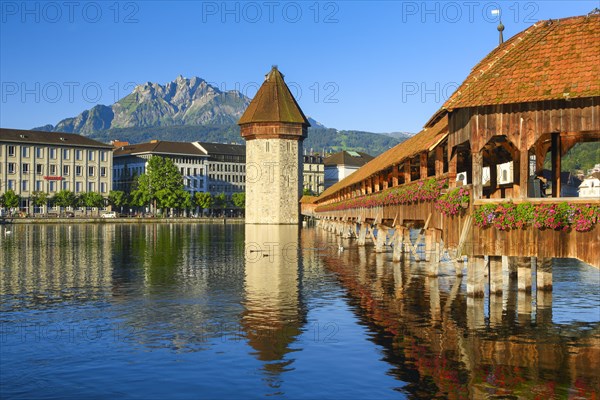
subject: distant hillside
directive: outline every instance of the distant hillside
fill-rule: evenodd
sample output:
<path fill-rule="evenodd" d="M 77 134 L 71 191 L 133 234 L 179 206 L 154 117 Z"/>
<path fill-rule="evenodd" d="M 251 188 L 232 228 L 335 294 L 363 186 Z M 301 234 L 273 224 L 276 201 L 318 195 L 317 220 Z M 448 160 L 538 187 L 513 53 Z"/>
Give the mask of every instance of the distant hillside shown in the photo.
<path fill-rule="evenodd" d="M 128 141 L 132 143 L 146 142 L 153 139 L 176 141 L 201 141 L 244 144 L 244 140 L 240 136 L 239 126 L 233 124 L 226 125 L 194 125 L 159 127 L 137 128 L 118 128 L 89 134 L 90 138 L 107 143 L 116 139 Z M 355 131 L 339 131 L 328 128 L 314 128 L 310 127 L 308 133 L 308 137 L 304 142 L 304 148 L 308 151 L 313 150 L 314 152 L 335 151 L 346 149 L 365 152 L 375 156 L 398 144 L 400 140 L 379 134 Z"/>

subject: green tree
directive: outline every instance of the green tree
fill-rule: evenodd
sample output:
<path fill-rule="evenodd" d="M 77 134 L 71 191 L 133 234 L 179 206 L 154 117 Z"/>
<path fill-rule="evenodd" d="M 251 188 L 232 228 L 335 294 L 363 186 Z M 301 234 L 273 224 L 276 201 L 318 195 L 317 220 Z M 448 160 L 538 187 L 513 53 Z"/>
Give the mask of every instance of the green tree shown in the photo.
<path fill-rule="evenodd" d="M 113 190 L 109 192 L 108 199 L 109 203 L 114 207 L 122 207 L 127 205 L 128 203 L 128 199 L 126 193 L 123 191 Z"/>
<path fill-rule="evenodd" d="M 151 202 L 155 202 L 156 206 L 161 209 L 169 206 L 166 204 L 172 202 L 172 193 L 176 192 L 183 189 L 183 179 L 177 168 L 171 159 L 156 156 L 152 156 L 148 161 L 146 172 L 138 177 L 137 182 L 137 188 L 131 193 L 136 205 L 142 206 Z"/>
<path fill-rule="evenodd" d="M 20 196 L 19 196 L 11 189 L 7 190 L 4 195 L 0 196 L 0 203 L 1 203 L 3 207 L 5 207 L 9 209 L 16 208 L 19 206 L 20 202 Z"/>
<path fill-rule="evenodd" d="M 306 196 L 313 196 L 314 194 L 314 192 L 309 188 L 304 188 L 303 191 L 303 195 Z"/>
<path fill-rule="evenodd" d="M 194 203 L 200 210 L 201 211 L 205 209 L 210 209 L 214 204 L 214 199 L 211 193 L 207 192 L 197 192 L 194 196 Z"/>
<path fill-rule="evenodd" d="M 222 209 L 226 207 L 227 201 L 226 195 L 223 193 L 221 193 L 214 196 L 214 207 L 217 209 Z"/>
<path fill-rule="evenodd" d="M 75 207 L 77 204 L 77 196 L 72 192 L 68 190 L 61 190 L 52 197 L 51 202 L 55 205 L 61 207 Z"/>
<path fill-rule="evenodd" d="M 45 192 L 39 191 L 34 191 L 31 196 L 31 200 L 35 206 L 39 207 L 46 206 L 48 202 L 49 198 L 49 194 Z"/>
<path fill-rule="evenodd" d="M 87 216 L 87 208 L 94 207 L 102 207 L 104 204 L 104 199 L 99 193 L 93 192 L 83 192 L 78 198 L 78 205 L 85 208 L 85 212 Z"/>
<path fill-rule="evenodd" d="M 232 194 L 232 201 L 235 206 L 239 208 L 245 208 L 245 192 L 238 192 L 240 193 L 236 193 Z"/>

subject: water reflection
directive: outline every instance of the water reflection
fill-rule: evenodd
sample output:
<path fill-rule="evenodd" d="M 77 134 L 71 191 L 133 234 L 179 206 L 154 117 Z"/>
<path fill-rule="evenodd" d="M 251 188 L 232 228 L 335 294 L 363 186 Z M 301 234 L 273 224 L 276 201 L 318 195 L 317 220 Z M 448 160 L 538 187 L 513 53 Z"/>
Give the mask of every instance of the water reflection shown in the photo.
<path fill-rule="evenodd" d="M 335 272 L 357 307 L 357 311 L 366 317 L 366 323 L 381 334 L 374 336 L 374 341 L 385 348 L 385 359 L 392 365 L 390 372 L 400 379 L 411 383 L 403 389 L 419 398 L 447 397 L 452 398 L 484 398 L 510 396 L 521 398 L 592 398 L 600 392 L 600 329 L 597 298 L 598 271 L 592 272 L 592 281 L 555 284 L 555 296 L 562 301 L 556 287 L 580 285 L 584 293 L 596 285 L 594 297 L 586 298 L 578 295 L 581 306 L 576 308 L 591 308 L 595 310 L 596 319 L 589 323 L 556 324 L 552 322 L 552 294 L 537 292 L 538 309 L 536 314 L 532 309 L 532 292 L 517 291 L 516 282 L 511 282 L 505 297 L 493 295 L 479 298 L 466 297 L 460 277 L 455 277 L 453 265 L 442 265 L 440 277 L 428 277 L 423 266 L 406 261 L 402 263 L 391 263 L 391 253 L 375 254 L 371 248 L 355 247 L 348 241 L 348 250 L 342 255 L 324 257 L 325 266 Z M 555 269 L 555 278 L 565 279 L 560 267 Z M 332 234 L 319 230 L 314 234 L 330 236 Z M 411 375 L 410 371 L 416 371 L 418 376 Z"/>
<path fill-rule="evenodd" d="M 305 315 L 302 305 L 299 270 L 299 231 L 297 226 L 281 225 L 245 225 L 245 249 L 244 310 L 241 323 L 244 334 L 258 359 L 264 362 L 263 368 L 270 386 L 276 388 L 280 386 L 279 374 L 293 370 L 293 358 L 288 357 L 288 353 L 295 351 L 292 346 L 295 339 L 301 332 L 302 327 L 305 323 Z"/>
<path fill-rule="evenodd" d="M 280 226 L 248 226 L 181 224 L 105 224 L 101 225 L 14 225 L 12 235 L 0 235 L 0 376 L 0 397 L 189 397 L 200 396 L 230 398 L 270 396 L 324 398 L 408 397 L 413 398 L 592 398 L 600 393 L 600 293 L 600 272 L 570 260 L 558 260 L 553 269 L 554 292 L 519 292 L 516 281 L 507 276 L 502 294 L 473 299 L 466 296 L 466 279 L 456 278 L 454 265 L 442 265 L 439 277 L 427 277 L 427 265 L 406 260 L 394 264 L 391 253 L 374 253 L 372 246 L 356 247 L 355 242 L 319 230 Z"/>

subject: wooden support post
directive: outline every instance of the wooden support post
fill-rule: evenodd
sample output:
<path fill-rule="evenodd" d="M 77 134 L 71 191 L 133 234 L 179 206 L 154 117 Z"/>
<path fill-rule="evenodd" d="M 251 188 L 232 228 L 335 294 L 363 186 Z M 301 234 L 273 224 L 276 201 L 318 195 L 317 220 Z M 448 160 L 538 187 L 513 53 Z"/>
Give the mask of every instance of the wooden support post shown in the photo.
<path fill-rule="evenodd" d="M 454 261 L 456 277 L 463 277 L 464 263 L 462 259 L 458 259 Z"/>
<path fill-rule="evenodd" d="M 421 153 L 420 154 L 420 179 L 426 179 L 428 175 L 428 155 L 426 151 Z"/>
<path fill-rule="evenodd" d="M 403 231 L 403 239 L 402 237 L 403 245 L 403 249 L 404 253 L 412 252 L 413 250 L 412 244 L 410 238 L 410 229 L 408 228 L 404 228 Z"/>
<path fill-rule="evenodd" d="M 561 153 L 560 155 L 561 147 L 561 142 L 560 133 L 551 133 L 551 147 L 552 169 L 552 197 L 560 197 L 561 181 Z"/>
<path fill-rule="evenodd" d="M 517 266 L 518 272 L 518 287 L 519 291 L 531 292 L 532 280 L 531 261 L 531 257 L 516 257 Z"/>
<path fill-rule="evenodd" d="M 485 265 L 485 261 L 483 256 L 472 256 L 467 267 L 467 296 L 472 297 L 484 297 L 484 283 Z"/>
<path fill-rule="evenodd" d="M 455 187 L 456 183 L 457 168 L 458 156 L 457 152 L 453 153 L 452 149 L 449 145 L 448 148 L 448 173 L 450 188 Z"/>
<path fill-rule="evenodd" d="M 433 233 L 431 229 L 427 229 L 425 232 L 425 250 L 424 255 L 426 263 L 427 262 L 431 261 L 431 254 L 433 251 Z"/>
<path fill-rule="evenodd" d="M 431 321 L 434 326 L 441 322 L 441 303 L 440 296 L 439 279 L 432 277 L 428 277 L 425 282 L 429 289 L 430 311 Z"/>
<path fill-rule="evenodd" d="M 483 163 L 482 156 L 481 152 L 477 152 L 472 154 L 472 172 L 473 180 L 472 178 L 473 192 L 473 199 L 476 200 L 483 198 L 483 185 L 482 181 Z"/>
<path fill-rule="evenodd" d="M 500 256 L 489 256 L 489 287 L 490 295 L 495 294 L 501 294 L 503 289 L 502 257 Z"/>
<path fill-rule="evenodd" d="M 377 226 L 377 235 L 375 243 L 375 252 L 380 253 L 384 251 L 385 249 L 385 245 L 387 241 L 388 228 L 381 224 Z"/>
<path fill-rule="evenodd" d="M 497 165 L 490 165 L 490 197 L 494 197 L 491 195 L 496 191 L 497 187 Z"/>
<path fill-rule="evenodd" d="M 358 237 L 358 241 L 357 242 L 358 246 L 365 246 L 366 244 L 366 240 L 368 227 L 367 223 L 363 222 L 360 225 Z"/>
<path fill-rule="evenodd" d="M 406 160 L 404 164 L 404 182 L 407 183 L 411 182 L 411 160 L 410 158 Z"/>
<path fill-rule="evenodd" d="M 393 165 L 392 168 L 392 186 L 394 186 L 394 187 L 399 185 L 399 174 L 398 165 Z"/>
<path fill-rule="evenodd" d="M 530 173 L 529 170 L 529 152 L 527 148 L 520 151 L 519 176 L 519 183 L 520 187 L 519 196 L 521 198 L 527 198 L 529 194 L 528 193 L 528 182 Z M 513 179 L 517 179 L 514 176 Z"/>
<path fill-rule="evenodd" d="M 402 257 L 402 241 L 404 233 L 404 228 L 401 226 L 395 226 L 394 234 L 392 238 L 393 252 L 393 259 L 392 257 L 393 262 L 397 262 L 401 261 Z"/>
<path fill-rule="evenodd" d="M 435 148 L 435 175 L 436 177 L 440 177 L 443 173 L 444 157 L 444 150 L 442 145 L 439 145 L 439 146 Z"/>
<path fill-rule="evenodd" d="M 536 286 L 538 291 L 551 291 L 553 286 L 552 281 L 552 274 L 553 258 L 537 258 L 536 263 L 536 280 L 537 284 Z"/>
<path fill-rule="evenodd" d="M 552 291 L 538 289 L 536 295 L 536 322 L 539 326 L 539 324 L 552 324 Z"/>

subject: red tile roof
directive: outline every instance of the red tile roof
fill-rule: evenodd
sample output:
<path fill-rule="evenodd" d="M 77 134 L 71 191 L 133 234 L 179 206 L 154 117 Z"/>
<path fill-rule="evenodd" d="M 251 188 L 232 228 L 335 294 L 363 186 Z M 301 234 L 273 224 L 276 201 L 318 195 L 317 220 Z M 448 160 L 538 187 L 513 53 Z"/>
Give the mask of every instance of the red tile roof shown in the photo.
<path fill-rule="evenodd" d="M 538 22 L 499 46 L 474 67 L 471 73 L 453 95 L 445 102 L 443 109 L 451 110 L 458 108 L 500 104 L 599 96 L 600 92 L 600 14 L 590 15 Z"/>
<path fill-rule="evenodd" d="M 423 151 L 429 151 L 444 139 L 448 134 L 448 120 L 447 115 L 445 115 L 430 128 L 425 128 L 417 134 L 380 155 L 369 162 L 355 172 L 330 187 L 323 192 L 316 201 L 317 203 L 336 193 L 340 190 L 360 182 L 379 172 L 384 170 L 394 165 L 400 164 L 404 160 L 417 154 Z"/>
<path fill-rule="evenodd" d="M 311 126 L 294 98 L 285 82 L 282 74 L 278 71 L 277 67 L 273 67 L 271 71 L 267 74 L 264 82 L 261 86 L 246 110 L 238 122 L 238 125 L 261 122 L 273 122 L 296 123 L 302 124 L 306 126 Z"/>

